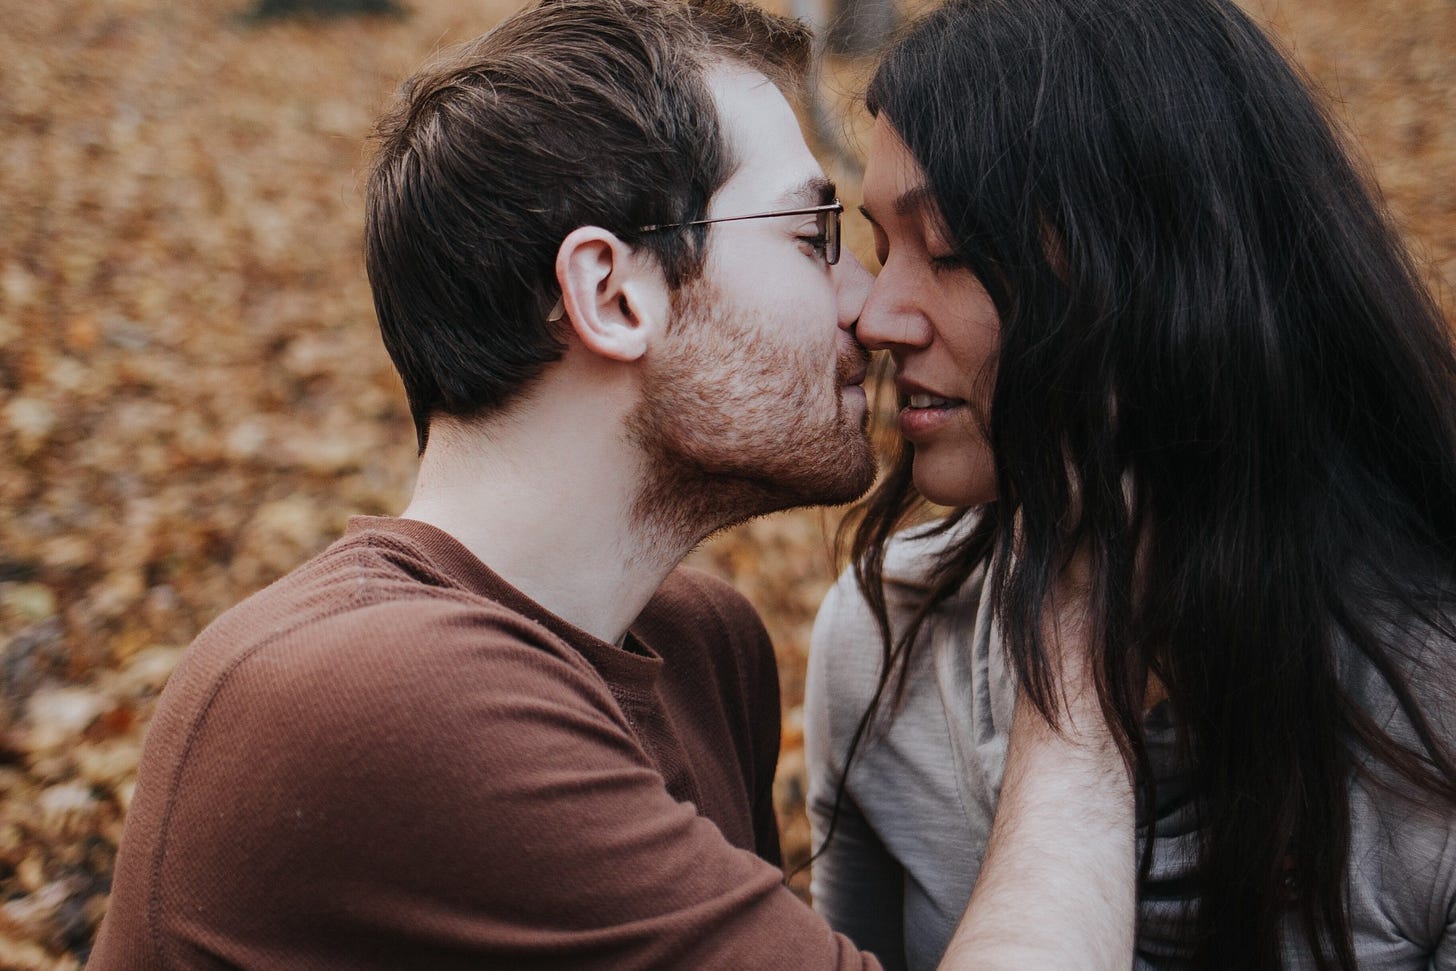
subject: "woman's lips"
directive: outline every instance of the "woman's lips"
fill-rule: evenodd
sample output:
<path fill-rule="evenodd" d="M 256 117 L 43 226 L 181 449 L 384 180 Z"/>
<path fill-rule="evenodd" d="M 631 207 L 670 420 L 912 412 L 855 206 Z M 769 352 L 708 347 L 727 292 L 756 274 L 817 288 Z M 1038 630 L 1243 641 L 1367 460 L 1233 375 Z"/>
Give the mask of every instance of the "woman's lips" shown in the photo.
<path fill-rule="evenodd" d="M 899 424 L 902 435 L 909 440 L 915 441 L 932 435 L 954 419 L 958 410 L 967 404 L 962 400 L 942 397 L 926 393 L 910 394 L 899 416 Z"/>

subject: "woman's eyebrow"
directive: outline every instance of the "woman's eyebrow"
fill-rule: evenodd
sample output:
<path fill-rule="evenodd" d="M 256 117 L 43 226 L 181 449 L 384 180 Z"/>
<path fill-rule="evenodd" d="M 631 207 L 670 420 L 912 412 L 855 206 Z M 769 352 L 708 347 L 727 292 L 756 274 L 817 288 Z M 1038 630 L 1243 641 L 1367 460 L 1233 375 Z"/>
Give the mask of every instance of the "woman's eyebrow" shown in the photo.
<path fill-rule="evenodd" d="M 893 208 L 897 215 L 903 217 L 917 213 L 927 207 L 934 205 L 933 195 L 929 186 L 925 184 L 921 184 L 905 191 L 896 198 L 893 204 Z"/>
<path fill-rule="evenodd" d="M 933 193 L 928 185 L 922 184 L 911 188 L 900 194 L 891 205 L 897 216 L 904 217 L 917 214 L 934 205 Z M 870 212 L 866 205 L 859 205 L 859 212 L 872 224 L 878 225 L 878 222 Z"/>

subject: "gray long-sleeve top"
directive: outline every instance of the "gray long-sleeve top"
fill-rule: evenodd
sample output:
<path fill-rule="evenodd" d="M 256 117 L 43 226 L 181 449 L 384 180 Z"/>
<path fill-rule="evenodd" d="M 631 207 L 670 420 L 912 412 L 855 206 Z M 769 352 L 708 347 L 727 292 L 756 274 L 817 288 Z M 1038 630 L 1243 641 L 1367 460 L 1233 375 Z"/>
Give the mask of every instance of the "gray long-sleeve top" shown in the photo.
<path fill-rule="evenodd" d="M 942 954 L 974 887 L 993 819 L 1015 697 L 1015 677 L 1006 664 L 991 616 L 984 574 L 978 571 L 926 624 L 911 655 L 906 691 L 891 716 L 876 719 L 848 776 L 829 848 L 815 862 L 812 887 L 815 904 L 835 928 L 878 955 L 888 968 L 930 969 Z M 1351 790 L 1350 904 L 1357 957 L 1362 968 L 1456 970 L 1456 820 L 1357 779 Z M 805 734 L 809 773 L 809 807 L 816 848 L 825 840 L 849 743 L 877 685 L 882 653 L 878 629 L 852 577 L 846 573 L 828 594 L 814 627 L 806 689 Z M 1160 794 L 1152 879 L 1142 893 L 1137 967 L 1180 967 L 1183 948 L 1175 933 L 1177 916 L 1186 901 L 1178 895 L 1197 845 L 1186 790 L 1180 784 L 1165 705 L 1149 714 L 1148 733 Z M 904 625 L 918 576 L 949 538 L 902 538 L 891 545 L 886 573 L 892 624 Z M 1456 648 L 1446 643 L 1407 673 L 1449 745 L 1456 725 L 1451 698 L 1456 689 Z M 1348 689 L 1383 723 L 1407 741 L 1388 690 L 1369 668 L 1350 660 L 1343 671 Z M 1297 929 L 1286 932 L 1286 968 L 1314 967 Z"/>

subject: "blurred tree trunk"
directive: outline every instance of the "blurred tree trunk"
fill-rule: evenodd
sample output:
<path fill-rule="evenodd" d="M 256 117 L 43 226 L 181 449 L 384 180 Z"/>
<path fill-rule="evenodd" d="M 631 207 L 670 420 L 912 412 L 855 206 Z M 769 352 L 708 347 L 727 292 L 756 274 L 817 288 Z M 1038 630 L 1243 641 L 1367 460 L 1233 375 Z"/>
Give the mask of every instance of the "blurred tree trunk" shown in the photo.
<path fill-rule="evenodd" d="M 861 55 L 876 52 L 889 37 L 895 28 L 897 14 L 894 0 L 833 0 L 830 20 L 825 42 L 829 52 L 838 55 Z"/>

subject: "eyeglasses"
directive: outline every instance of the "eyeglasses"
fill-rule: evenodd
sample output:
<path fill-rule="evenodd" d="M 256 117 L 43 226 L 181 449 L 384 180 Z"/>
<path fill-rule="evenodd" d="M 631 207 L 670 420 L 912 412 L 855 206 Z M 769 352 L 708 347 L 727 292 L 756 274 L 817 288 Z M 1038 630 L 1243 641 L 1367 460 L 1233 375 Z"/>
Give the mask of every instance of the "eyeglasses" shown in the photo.
<path fill-rule="evenodd" d="M 836 199 L 831 203 L 812 207 L 701 220 L 672 224 L 656 224 L 639 227 L 638 232 L 647 233 L 716 223 L 799 215 L 817 215 L 817 236 L 823 240 L 825 263 L 831 266 L 837 264 L 841 253 L 840 236 L 840 221 L 844 208 L 840 200 Z M 548 322 L 555 323 L 565 317 L 564 298 L 559 297 L 546 318 Z"/>
<path fill-rule="evenodd" d="M 806 215 L 815 215 L 819 217 L 817 221 L 817 234 L 823 241 L 826 265 L 836 265 L 840 256 L 840 218 L 844 210 L 842 203 L 836 198 L 832 203 L 806 208 L 758 213 L 746 215 L 698 220 L 684 223 L 641 226 L 638 231 L 644 233 L 718 223 L 787 216 Z"/>

